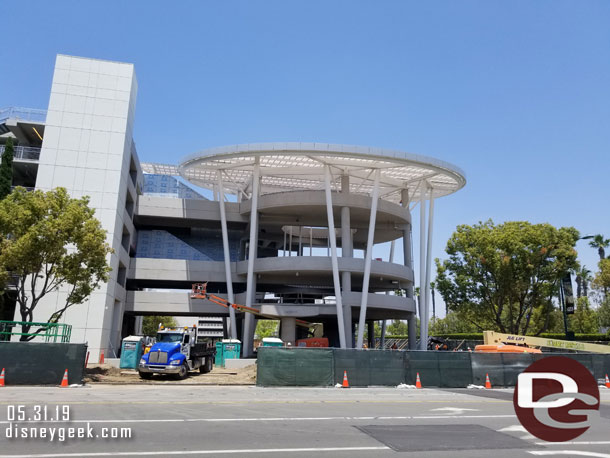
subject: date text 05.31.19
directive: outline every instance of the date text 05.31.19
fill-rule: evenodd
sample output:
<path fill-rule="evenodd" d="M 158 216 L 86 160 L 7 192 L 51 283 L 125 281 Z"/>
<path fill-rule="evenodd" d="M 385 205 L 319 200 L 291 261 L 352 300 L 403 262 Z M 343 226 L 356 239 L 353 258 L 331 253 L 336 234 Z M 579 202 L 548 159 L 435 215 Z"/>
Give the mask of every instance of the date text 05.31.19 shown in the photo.
<path fill-rule="evenodd" d="M 13 421 L 53 421 L 62 422 L 70 421 L 70 405 L 7 405 L 7 420 L 12 422 Z"/>

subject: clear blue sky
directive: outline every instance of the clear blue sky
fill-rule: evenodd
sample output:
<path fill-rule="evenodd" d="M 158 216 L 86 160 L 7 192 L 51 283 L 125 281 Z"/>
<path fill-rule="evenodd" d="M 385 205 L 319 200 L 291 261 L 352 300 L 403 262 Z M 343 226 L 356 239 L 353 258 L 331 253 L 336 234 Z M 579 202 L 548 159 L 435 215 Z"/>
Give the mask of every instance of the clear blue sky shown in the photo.
<path fill-rule="evenodd" d="M 607 0 L 469 1 L 223 1 L 163 1 L 46 2 L 23 1 L 3 3 L 3 44 L 0 48 L 0 106 L 47 107 L 55 55 L 61 53 L 135 63 L 139 86 L 135 138 L 142 161 L 175 162 L 188 153 L 213 146 L 262 141 L 316 141 L 388 147 L 432 156 L 454 163 L 467 172 L 468 184 L 460 193 L 437 201 L 434 255 L 442 257 L 444 245 L 457 224 L 486 220 L 526 220 L 578 227 L 582 234 L 610 233 L 609 191 L 610 109 L 610 4 Z M 597 264 L 596 251 L 579 242 L 580 259 L 591 269 Z"/>

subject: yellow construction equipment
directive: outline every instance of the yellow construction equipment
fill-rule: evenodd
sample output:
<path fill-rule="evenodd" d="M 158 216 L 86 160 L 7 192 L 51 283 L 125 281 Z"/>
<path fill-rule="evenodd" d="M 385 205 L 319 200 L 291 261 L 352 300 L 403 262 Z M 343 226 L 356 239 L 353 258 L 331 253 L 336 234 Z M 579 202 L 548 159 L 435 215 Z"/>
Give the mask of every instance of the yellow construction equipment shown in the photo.
<path fill-rule="evenodd" d="M 535 347 L 554 348 L 595 353 L 605 353 L 610 354 L 610 345 L 593 344 L 584 342 L 561 340 L 542 337 L 525 336 L 499 333 L 492 331 L 484 331 L 484 345 L 491 345 L 506 344 L 515 345 L 525 345 L 528 347 Z"/>

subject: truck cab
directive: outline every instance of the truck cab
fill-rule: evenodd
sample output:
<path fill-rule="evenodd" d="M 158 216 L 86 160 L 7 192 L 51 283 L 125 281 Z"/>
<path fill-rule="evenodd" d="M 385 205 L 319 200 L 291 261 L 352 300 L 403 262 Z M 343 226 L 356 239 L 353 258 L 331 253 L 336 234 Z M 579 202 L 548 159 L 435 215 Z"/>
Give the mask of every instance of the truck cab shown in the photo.
<path fill-rule="evenodd" d="M 149 352 L 143 355 L 138 366 L 138 371 L 141 378 L 148 379 L 155 374 L 172 374 L 179 379 L 187 378 L 189 371 L 199 369 L 202 374 L 211 371 L 216 350 L 208 341 L 198 342 L 197 327 L 167 328 L 160 326 L 157 333 L 156 342 L 151 348 Z"/>

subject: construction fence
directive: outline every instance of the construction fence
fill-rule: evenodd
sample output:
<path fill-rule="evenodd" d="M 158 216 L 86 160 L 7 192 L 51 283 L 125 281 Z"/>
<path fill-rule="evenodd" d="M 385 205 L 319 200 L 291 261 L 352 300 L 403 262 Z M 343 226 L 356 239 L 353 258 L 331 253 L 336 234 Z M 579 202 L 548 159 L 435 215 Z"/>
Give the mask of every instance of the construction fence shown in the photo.
<path fill-rule="evenodd" d="M 5 369 L 5 385 L 60 385 L 65 371 L 68 368 L 68 384 L 82 384 L 83 380 L 87 350 L 87 344 L 52 343 L 15 342 L 0 342 L 0 370 Z"/>
<path fill-rule="evenodd" d="M 535 361 L 550 355 L 522 353 L 509 354 L 491 353 L 426 351 L 368 350 L 321 348 L 282 348 L 262 347 L 258 349 L 257 374 L 257 386 L 331 386 L 342 382 L 344 371 L 347 371 L 350 386 L 396 386 L 402 383 L 413 385 L 419 372 L 423 387 L 463 388 L 469 385 L 484 385 L 486 374 L 490 376 L 492 386 L 503 387 L 513 387 L 516 383 L 518 374 Z M 563 354 L 553 353 L 553 356 L 565 356 L 576 360 L 589 369 L 596 379 L 602 381 L 606 374 L 610 374 L 610 355 L 594 354 Z"/>

